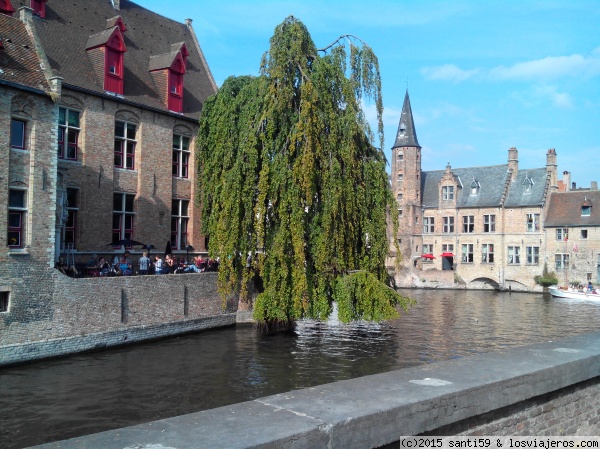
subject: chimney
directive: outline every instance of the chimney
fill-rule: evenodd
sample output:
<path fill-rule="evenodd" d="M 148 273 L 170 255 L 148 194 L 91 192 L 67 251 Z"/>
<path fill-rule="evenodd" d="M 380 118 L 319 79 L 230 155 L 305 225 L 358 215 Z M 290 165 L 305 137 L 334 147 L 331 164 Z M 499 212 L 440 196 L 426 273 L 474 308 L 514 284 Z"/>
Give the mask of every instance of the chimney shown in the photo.
<path fill-rule="evenodd" d="M 563 184 L 565 187 L 565 191 L 569 191 L 571 182 L 571 173 L 567 171 L 564 171 L 563 174 Z"/>
<path fill-rule="evenodd" d="M 550 187 L 557 188 L 558 184 L 557 173 L 557 157 L 555 149 L 549 149 L 547 153 L 546 171 L 550 178 Z"/>
<path fill-rule="evenodd" d="M 515 147 L 511 147 L 508 151 L 508 169 L 512 172 L 511 181 L 515 182 L 517 177 L 518 171 L 518 151 Z"/>
<path fill-rule="evenodd" d="M 571 190 L 576 190 L 576 183 L 574 182 L 572 182 L 571 186 Z"/>
<path fill-rule="evenodd" d="M 111 0 L 113 5 L 114 9 L 119 10 L 120 10 L 120 0 Z"/>
<path fill-rule="evenodd" d="M 594 191 L 598 190 L 598 185 L 597 181 L 591 181 L 591 190 L 595 190 Z"/>
<path fill-rule="evenodd" d="M 192 24 L 192 20 L 191 18 L 187 18 L 186 20 L 185 18 L 184 24 L 185 24 L 187 28 L 191 28 Z"/>

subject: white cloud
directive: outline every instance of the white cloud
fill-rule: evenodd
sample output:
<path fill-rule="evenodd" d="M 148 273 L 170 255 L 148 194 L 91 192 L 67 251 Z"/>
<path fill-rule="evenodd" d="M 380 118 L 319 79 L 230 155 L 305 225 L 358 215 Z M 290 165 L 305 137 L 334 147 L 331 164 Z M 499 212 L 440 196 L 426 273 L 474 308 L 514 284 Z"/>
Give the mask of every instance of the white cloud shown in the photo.
<path fill-rule="evenodd" d="M 456 83 L 464 81 L 475 76 L 479 73 L 479 69 L 467 70 L 461 69 L 453 64 L 445 64 L 445 65 L 434 67 L 425 67 L 421 69 L 421 73 L 428 79 L 433 80 L 441 80 L 450 81 Z"/>
<path fill-rule="evenodd" d="M 540 59 L 516 63 L 510 66 L 501 65 L 488 69 L 483 68 L 463 69 L 453 64 L 447 64 L 439 66 L 421 68 L 421 72 L 427 79 L 447 81 L 458 83 L 473 78 L 480 80 L 497 81 L 511 80 L 516 81 L 533 81 L 558 79 L 566 77 L 572 77 L 589 79 L 600 75 L 600 47 L 595 49 L 587 56 L 579 54 L 575 54 L 568 56 L 550 56 Z"/>

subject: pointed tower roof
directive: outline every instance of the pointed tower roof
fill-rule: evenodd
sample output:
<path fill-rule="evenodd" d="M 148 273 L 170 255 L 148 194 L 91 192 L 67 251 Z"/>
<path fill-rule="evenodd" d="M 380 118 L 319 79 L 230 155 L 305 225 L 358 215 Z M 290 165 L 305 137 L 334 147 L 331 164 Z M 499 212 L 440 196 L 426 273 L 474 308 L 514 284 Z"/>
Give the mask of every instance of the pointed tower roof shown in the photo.
<path fill-rule="evenodd" d="M 401 115 L 398 129 L 394 146 L 392 148 L 407 146 L 408 147 L 416 147 L 421 148 L 418 142 L 414 125 L 408 90 L 407 89 L 405 96 L 403 107 Z"/>

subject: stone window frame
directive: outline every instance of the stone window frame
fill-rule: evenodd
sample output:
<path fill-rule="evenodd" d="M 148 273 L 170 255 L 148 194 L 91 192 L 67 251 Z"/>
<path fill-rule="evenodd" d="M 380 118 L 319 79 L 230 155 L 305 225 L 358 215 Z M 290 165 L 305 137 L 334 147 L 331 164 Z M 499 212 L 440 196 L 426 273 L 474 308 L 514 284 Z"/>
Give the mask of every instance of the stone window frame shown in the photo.
<path fill-rule="evenodd" d="M 494 262 L 494 244 L 492 243 L 484 243 L 482 244 L 481 253 L 481 257 L 482 255 L 481 262 L 484 263 L 489 264 L 493 264 Z"/>
<path fill-rule="evenodd" d="M 540 250 L 540 246 L 526 246 L 526 264 L 529 265 L 539 265 Z"/>
<path fill-rule="evenodd" d="M 555 253 L 555 269 L 558 271 L 567 269 L 569 266 L 570 258 L 568 253 Z"/>
<path fill-rule="evenodd" d="M 520 250 L 521 246 L 519 245 L 508 245 L 507 248 L 507 264 L 510 265 L 520 265 Z"/>
<path fill-rule="evenodd" d="M 190 136 L 177 132 L 173 132 L 173 143 L 172 176 L 177 178 L 188 179 L 189 177 L 189 162 L 191 158 L 191 140 Z M 184 144 L 184 140 L 187 140 L 187 149 Z M 176 139 L 180 140 L 176 143 Z"/>
<path fill-rule="evenodd" d="M 136 214 L 135 209 L 135 194 L 124 192 L 113 192 L 113 211 L 112 234 L 112 241 L 115 242 L 125 239 L 132 239 L 135 231 L 135 218 Z M 118 209 L 117 206 L 117 202 L 121 203 Z M 120 200 L 116 199 L 120 196 Z M 118 223 L 118 227 L 114 225 Z"/>
<path fill-rule="evenodd" d="M 538 213 L 528 213 L 527 215 L 526 224 L 526 228 L 527 232 L 539 232 L 540 230 L 540 214 Z"/>
<path fill-rule="evenodd" d="M 555 236 L 557 241 L 564 241 L 568 240 L 568 228 L 556 228 L 556 231 Z"/>
<path fill-rule="evenodd" d="M 474 263 L 474 244 L 470 243 L 465 243 L 467 244 L 462 244 L 461 258 L 461 262 L 464 263 Z"/>
<path fill-rule="evenodd" d="M 426 234 L 432 234 L 435 232 L 435 228 L 434 224 L 435 220 L 434 217 L 430 216 L 425 216 L 427 217 L 423 217 L 423 233 Z"/>
<path fill-rule="evenodd" d="M 59 106 L 58 132 L 57 155 L 59 159 L 63 160 L 78 161 L 80 151 L 79 146 L 79 137 L 81 130 L 81 111 L 74 108 L 63 106 Z M 70 113 L 77 113 L 77 126 L 70 124 Z M 73 146 L 74 143 L 75 153 L 73 157 L 70 157 L 69 152 L 69 148 Z M 65 118 L 64 123 L 61 123 L 61 111 L 65 111 Z M 69 142 L 72 135 L 74 135 L 74 141 L 75 142 Z M 61 132 L 62 134 L 62 140 L 61 137 Z"/>
<path fill-rule="evenodd" d="M 442 200 L 445 201 L 453 201 L 454 199 L 454 186 L 452 185 L 445 185 L 447 186 L 442 186 Z"/>
<path fill-rule="evenodd" d="M 454 224 L 455 226 L 454 220 L 454 216 L 446 216 L 444 217 L 443 218 L 443 233 L 446 234 L 454 233 Z"/>
<path fill-rule="evenodd" d="M 462 232 L 465 233 L 474 233 L 475 231 L 475 216 L 473 215 L 465 215 L 461 218 L 463 218 L 462 223 L 463 221 Z"/>
<path fill-rule="evenodd" d="M 115 121 L 114 140 L 114 167 L 128 170 L 135 170 L 135 161 L 137 142 L 138 123 L 130 120 L 125 120 L 117 118 Z M 121 123 L 123 126 L 123 135 L 117 135 L 118 127 Z M 130 126 L 133 126 L 134 132 L 133 130 L 134 137 L 129 136 L 129 132 Z M 120 163 L 116 162 L 118 157 L 120 157 Z"/>
<path fill-rule="evenodd" d="M 17 186 L 9 186 L 8 205 L 8 214 L 6 242 L 9 249 L 23 249 L 26 245 L 26 241 L 27 237 L 26 230 L 28 207 L 28 188 Z M 11 204 L 11 192 L 22 192 L 23 204 Z M 17 216 L 19 222 L 17 226 L 11 221 L 11 217 L 14 220 Z"/>
<path fill-rule="evenodd" d="M 496 229 L 495 225 L 496 223 L 495 219 L 496 215 L 494 214 L 484 214 L 483 217 L 483 232 L 486 233 L 495 233 Z"/>
<path fill-rule="evenodd" d="M 27 128 L 28 120 L 18 117 L 12 117 L 11 120 L 10 146 L 11 149 L 27 150 Z M 19 144 L 15 145 L 13 140 L 15 136 L 14 133 L 15 132 L 14 125 L 17 123 L 21 125 L 22 131 L 20 132 L 21 138 Z"/>
<path fill-rule="evenodd" d="M 188 244 L 188 230 L 190 218 L 189 212 L 190 210 L 190 200 L 186 198 L 172 198 L 171 219 L 171 246 L 173 250 L 183 250 Z"/>

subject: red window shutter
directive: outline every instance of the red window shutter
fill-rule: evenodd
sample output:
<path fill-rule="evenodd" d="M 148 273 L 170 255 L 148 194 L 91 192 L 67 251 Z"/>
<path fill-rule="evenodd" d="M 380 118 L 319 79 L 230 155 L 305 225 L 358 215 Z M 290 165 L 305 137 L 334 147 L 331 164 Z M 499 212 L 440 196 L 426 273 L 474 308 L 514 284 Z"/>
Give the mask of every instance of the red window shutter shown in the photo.
<path fill-rule="evenodd" d="M 30 7 L 35 11 L 33 12 L 43 18 L 45 18 L 45 2 L 48 0 L 31 0 L 30 5 Z"/>
<path fill-rule="evenodd" d="M 123 95 L 123 53 L 112 49 L 106 46 L 105 51 L 106 56 L 105 63 L 105 90 L 111 92 Z"/>
<path fill-rule="evenodd" d="M 174 72 L 171 70 L 169 70 L 169 90 L 168 109 L 175 112 L 182 112 L 183 108 L 183 74 Z"/>
<path fill-rule="evenodd" d="M 0 0 L 0 13 L 2 13 L 11 16 L 14 11 L 14 8 L 13 8 L 10 0 Z"/>

